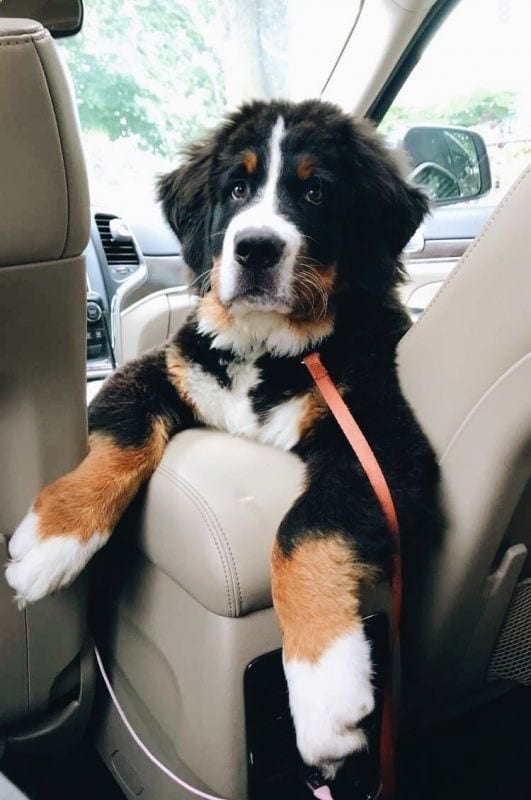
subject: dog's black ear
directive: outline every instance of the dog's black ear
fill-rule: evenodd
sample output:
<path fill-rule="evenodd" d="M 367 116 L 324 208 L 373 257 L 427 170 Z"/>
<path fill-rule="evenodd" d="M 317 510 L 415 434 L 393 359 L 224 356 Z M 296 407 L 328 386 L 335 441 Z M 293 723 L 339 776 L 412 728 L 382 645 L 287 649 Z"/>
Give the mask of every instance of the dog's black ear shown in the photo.
<path fill-rule="evenodd" d="M 215 140 L 213 136 L 193 146 L 188 150 L 186 161 L 176 170 L 159 178 L 157 182 L 158 197 L 167 220 L 181 242 L 183 257 L 188 266 L 197 273 L 201 273 L 211 265 L 210 232 L 212 208 L 211 193 L 211 173 L 215 149 Z"/>
<path fill-rule="evenodd" d="M 370 292 L 381 293 L 398 284 L 405 277 L 400 258 L 402 250 L 418 228 L 429 209 L 429 200 L 422 190 L 409 184 L 403 174 L 404 169 L 396 156 L 367 122 L 355 122 L 354 127 L 354 144 L 353 148 L 354 168 L 353 184 L 354 202 L 354 219 L 349 221 L 352 233 L 351 246 L 355 249 L 351 256 L 353 263 L 358 265 L 358 280 L 362 287 Z"/>

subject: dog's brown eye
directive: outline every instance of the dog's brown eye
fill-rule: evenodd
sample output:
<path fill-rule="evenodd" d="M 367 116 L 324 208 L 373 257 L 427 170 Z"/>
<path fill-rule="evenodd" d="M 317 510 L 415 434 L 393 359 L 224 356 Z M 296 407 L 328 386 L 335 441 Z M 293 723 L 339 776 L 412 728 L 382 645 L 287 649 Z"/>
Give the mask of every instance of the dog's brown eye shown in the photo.
<path fill-rule="evenodd" d="M 321 203 L 323 198 L 322 184 L 320 178 L 315 177 L 310 180 L 305 196 L 305 199 L 309 202 L 316 205 Z"/>
<path fill-rule="evenodd" d="M 238 180 L 233 186 L 231 194 L 234 200 L 241 200 L 247 197 L 249 191 L 247 182 L 243 180 Z"/>

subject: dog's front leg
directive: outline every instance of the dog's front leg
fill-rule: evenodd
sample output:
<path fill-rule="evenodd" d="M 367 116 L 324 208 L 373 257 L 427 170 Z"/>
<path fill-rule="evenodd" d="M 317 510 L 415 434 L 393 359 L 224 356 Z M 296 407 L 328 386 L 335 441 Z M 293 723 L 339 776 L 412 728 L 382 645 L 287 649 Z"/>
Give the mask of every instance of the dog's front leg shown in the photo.
<path fill-rule="evenodd" d="M 186 415 L 186 408 L 168 379 L 164 352 L 160 351 L 127 365 L 108 380 L 93 402 L 89 412 L 89 453 L 76 469 L 43 488 L 29 512 L 19 525 L 9 542 L 10 562 L 6 570 L 6 579 L 15 591 L 20 606 L 35 601 L 73 581 L 96 551 L 106 543 L 115 525 L 141 485 L 153 472 L 160 460 L 169 437 L 183 426 Z"/>
<path fill-rule="evenodd" d="M 325 778 L 332 778 L 346 756 L 366 746 L 366 737 L 359 724 L 374 708 L 370 648 L 365 636 L 359 611 L 359 590 L 361 582 L 375 573 L 360 562 L 351 541 L 340 531 L 318 529 L 292 535 L 287 517 L 282 526 L 274 548 L 272 563 L 272 587 L 274 604 L 283 634 L 283 662 L 289 690 L 290 705 L 296 732 L 298 748 L 304 761 L 320 768 Z"/>

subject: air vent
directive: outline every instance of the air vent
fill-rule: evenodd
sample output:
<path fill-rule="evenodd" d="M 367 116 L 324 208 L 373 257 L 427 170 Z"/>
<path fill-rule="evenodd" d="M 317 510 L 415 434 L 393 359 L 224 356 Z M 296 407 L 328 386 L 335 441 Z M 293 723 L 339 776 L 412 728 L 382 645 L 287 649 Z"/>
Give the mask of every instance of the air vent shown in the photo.
<path fill-rule="evenodd" d="M 95 215 L 95 220 L 103 248 L 112 278 L 118 282 L 123 281 L 137 270 L 140 262 L 138 254 L 133 240 L 128 240 L 122 237 L 118 240 L 111 235 L 111 221 L 118 218 L 113 215 L 108 215 L 99 213 Z"/>

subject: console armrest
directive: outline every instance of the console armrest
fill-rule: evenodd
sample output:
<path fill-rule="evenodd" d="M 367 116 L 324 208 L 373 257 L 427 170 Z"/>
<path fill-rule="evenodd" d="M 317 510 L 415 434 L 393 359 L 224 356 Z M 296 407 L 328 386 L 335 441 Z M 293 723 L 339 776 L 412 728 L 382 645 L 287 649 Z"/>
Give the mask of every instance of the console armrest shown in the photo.
<path fill-rule="evenodd" d="M 146 493 L 123 519 L 124 533 L 133 534 L 140 551 L 129 560 L 114 597 L 109 659 L 113 664 L 113 684 L 130 718 L 136 721 L 147 745 L 163 756 L 166 764 L 195 785 L 222 797 L 247 797 L 247 773 L 246 706 L 243 688 L 247 667 L 259 657 L 281 648 L 281 635 L 271 601 L 270 560 L 273 541 L 280 522 L 304 486 L 304 466 L 295 455 L 211 429 L 182 432 L 169 443 L 161 463 L 146 487 Z M 175 786 L 141 755 L 112 707 L 107 704 L 97 741 L 98 750 L 109 767 L 119 772 L 131 798 L 142 792 L 147 799 L 175 796 Z M 361 601 L 364 615 L 390 608 L 387 585 L 372 588 Z M 285 729 L 287 702 L 273 722 L 284 749 L 293 754 L 293 744 Z M 280 669 L 276 678 L 262 687 L 266 697 L 286 697 Z M 134 785 L 126 783 L 136 774 Z"/>
<path fill-rule="evenodd" d="M 302 462 L 295 456 L 277 449 L 216 431 L 190 430 L 177 435 L 169 444 L 162 461 L 149 483 L 139 525 L 139 545 L 149 560 L 169 576 L 206 608 L 221 616 L 237 617 L 271 606 L 270 573 L 270 555 L 275 534 L 284 515 L 302 489 L 304 470 Z"/>

